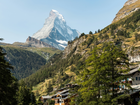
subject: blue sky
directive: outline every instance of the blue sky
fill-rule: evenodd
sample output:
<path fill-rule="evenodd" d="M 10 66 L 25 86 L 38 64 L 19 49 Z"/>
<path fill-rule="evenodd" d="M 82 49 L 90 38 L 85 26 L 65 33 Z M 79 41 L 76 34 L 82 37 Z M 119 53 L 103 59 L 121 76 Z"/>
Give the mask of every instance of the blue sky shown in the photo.
<path fill-rule="evenodd" d="M 101 29 L 102 29 L 111 23 L 115 16 L 118 11 L 122 8 L 124 4 L 127 0 L 0 0 L 0 38 L 4 38 L 3 42 L 9 43 L 18 42 L 25 42 L 28 36 L 32 36 L 35 33 L 40 29 L 42 28 L 46 18 L 49 16 L 49 12 L 53 9 L 57 10 L 60 14 L 62 14 L 67 23 L 71 28 L 76 29 L 80 32 L 89 33 L 89 31 L 95 32 L 96 30 Z"/>

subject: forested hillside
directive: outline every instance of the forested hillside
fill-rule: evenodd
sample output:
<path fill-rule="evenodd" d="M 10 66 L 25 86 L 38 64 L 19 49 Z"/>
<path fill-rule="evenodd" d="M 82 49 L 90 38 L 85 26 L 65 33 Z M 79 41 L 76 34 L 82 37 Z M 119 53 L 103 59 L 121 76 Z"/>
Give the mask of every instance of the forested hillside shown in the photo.
<path fill-rule="evenodd" d="M 78 70 L 77 72 L 76 69 L 79 70 L 77 69 L 81 66 L 82 62 L 81 64 L 78 62 L 81 62 L 80 59 L 82 56 L 78 54 L 77 54 L 70 58 L 70 56 L 66 59 L 62 59 L 63 55 L 63 53 L 59 54 L 57 54 L 52 57 L 46 65 L 42 66 L 40 70 L 39 70 L 35 73 L 28 77 L 24 79 L 25 83 L 29 86 L 31 85 L 34 86 L 41 82 L 46 81 L 44 80 L 48 78 L 52 78 L 56 75 L 61 75 L 58 77 L 60 77 L 58 81 L 56 83 L 58 82 L 58 84 L 62 83 L 62 82 L 65 84 L 69 82 L 71 81 L 72 77 L 69 77 L 65 72 L 67 67 L 72 66 L 70 65 L 75 64 L 78 66 L 76 67 L 71 67 L 71 71 L 76 73 L 77 74 L 78 74 Z M 65 81 L 66 83 L 64 83 Z"/>
<path fill-rule="evenodd" d="M 15 70 L 11 71 L 16 78 L 19 79 L 24 78 L 30 75 L 38 70 L 41 66 L 45 65 L 46 61 L 45 59 L 36 53 L 31 52 L 26 50 L 20 49 L 22 48 L 8 47 L 4 47 L 4 51 L 7 53 L 6 57 L 7 61 L 9 61 L 11 65 L 15 66 L 14 67 L 14 69 Z"/>

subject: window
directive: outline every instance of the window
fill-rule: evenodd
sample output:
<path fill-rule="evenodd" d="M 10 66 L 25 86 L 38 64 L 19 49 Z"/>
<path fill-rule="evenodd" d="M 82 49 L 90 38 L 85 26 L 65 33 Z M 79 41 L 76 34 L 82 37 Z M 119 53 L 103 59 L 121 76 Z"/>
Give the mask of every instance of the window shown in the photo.
<path fill-rule="evenodd" d="M 140 76 L 139 79 L 140 81 Z"/>
<path fill-rule="evenodd" d="M 138 80 L 138 77 L 136 77 L 136 80 Z"/>

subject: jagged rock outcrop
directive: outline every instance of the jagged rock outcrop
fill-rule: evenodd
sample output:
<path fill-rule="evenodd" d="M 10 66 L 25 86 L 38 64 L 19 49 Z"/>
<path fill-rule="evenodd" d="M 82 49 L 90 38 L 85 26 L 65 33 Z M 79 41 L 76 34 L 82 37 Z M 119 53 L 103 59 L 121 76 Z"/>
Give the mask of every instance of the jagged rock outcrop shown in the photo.
<path fill-rule="evenodd" d="M 29 36 L 26 40 L 26 42 L 25 43 L 30 45 L 32 47 L 38 47 L 43 48 L 41 47 L 53 48 L 52 46 L 46 43 L 36 39 Z"/>
<path fill-rule="evenodd" d="M 127 16 L 128 15 L 129 15 L 134 12 L 138 10 L 139 8 L 140 10 L 140 0 L 128 0 L 124 5 L 122 9 L 120 9 L 118 13 L 117 12 L 116 16 L 112 22 L 113 23 Z"/>
<path fill-rule="evenodd" d="M 80 44 L 82 44 L 85 40 L 86 42 L 86 38 L 84 37 L 82 37 L 74 41 L 70 44 L 68 44 L 68 45 L 65 49 L 63 53 L 63 58 L 66 58 L 68 54 L 70 54 L 72 52 L 75 54 L 80 53 L 82 55 L 87 51 L 83 50 L 82 52 L 78 46 L 80 46 Z M 79 53 L 79 51 L 80 51 L 80 52 Z"/>
<path fill-rule="evenodd" d="M 139 0 L 129 0 L 123 5 L 126 6 L 134 3 Z"/>

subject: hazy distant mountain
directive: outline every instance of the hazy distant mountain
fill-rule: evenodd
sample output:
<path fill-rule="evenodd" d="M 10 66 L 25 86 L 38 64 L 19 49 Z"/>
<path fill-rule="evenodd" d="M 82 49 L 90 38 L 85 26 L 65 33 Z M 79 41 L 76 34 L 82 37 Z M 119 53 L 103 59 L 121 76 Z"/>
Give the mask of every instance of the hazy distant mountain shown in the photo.
<path fill-rule="evenodd" d="M 61 14 L 55 10 L 51 10 L 51 11 L 48 18 L 46 20 L 44 25 L 42 29 L 41 29 L 32 36 L 32 37 L 47 43 L 52 46 L 54 46 L 54 47 L 59 49 L 62 50 L 67 46 L 67 42 L 74 39 L 74 38 L 79 36 L 80 34 L 77 30 L 73 29 L 70 28 L 66 23 L 66 22 Z"/>

